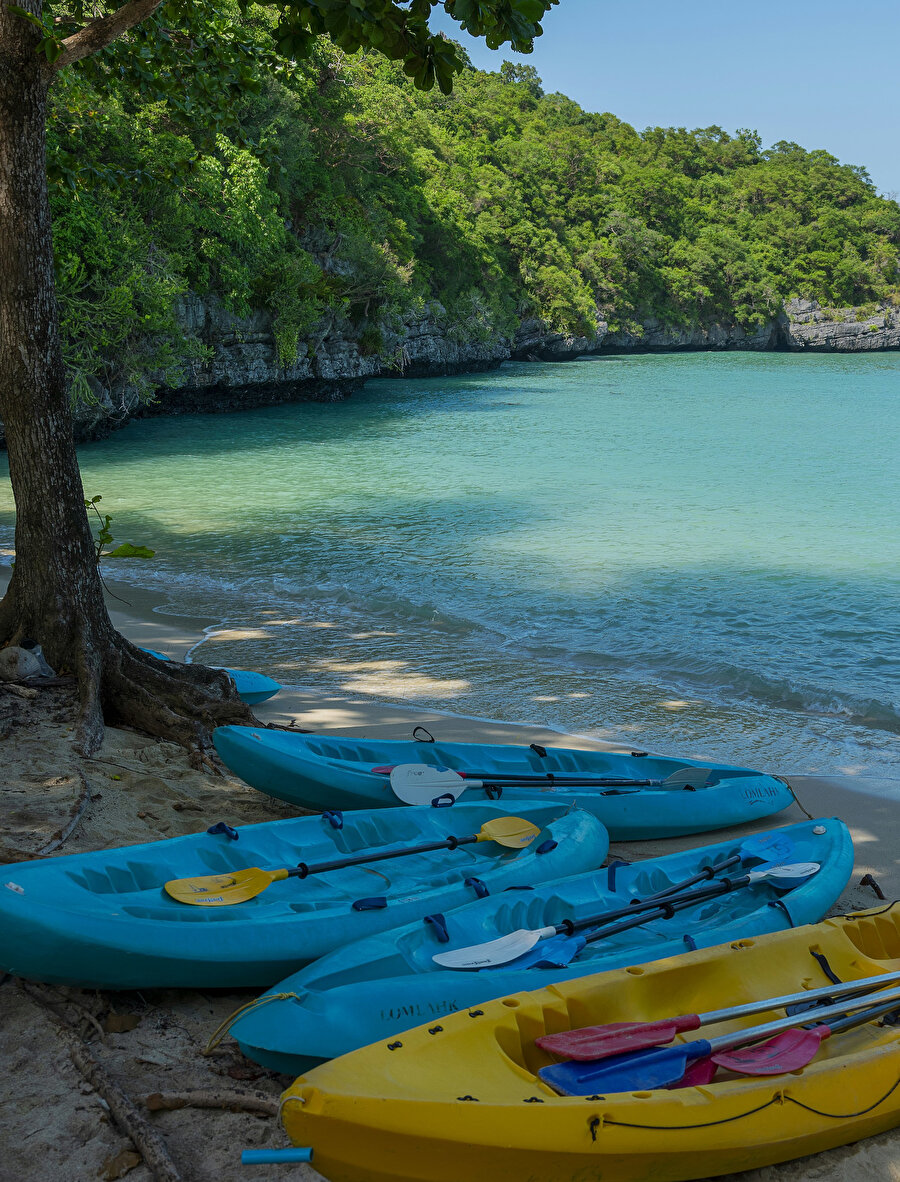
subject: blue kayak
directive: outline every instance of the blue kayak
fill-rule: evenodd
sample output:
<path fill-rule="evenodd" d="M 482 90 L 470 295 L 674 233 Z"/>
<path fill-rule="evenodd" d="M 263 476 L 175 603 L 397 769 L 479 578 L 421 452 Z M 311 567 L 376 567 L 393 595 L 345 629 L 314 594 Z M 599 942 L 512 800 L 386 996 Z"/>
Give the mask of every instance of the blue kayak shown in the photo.
<path fill-rule="evenodd" d="M 713 768 L 703 787 L 672 788 L 660 787 L 502 788 L 502 799 L 514 810 L 525 800 L 572 799 L 602 820 L 613 840 L 641 839 L 704 832 L 747 822 L 776 813 L 793 803 L 793 793 L 782 780 L 750 769 L 640 754 L 629 754 L 547 747 L 543 757 L 532 747 L 514 745 L 376 740 L 340 736 L 302 734 L 227 725 L 214 730 L 214 745 L 223 762 L 249 785 L 265 793 L 310 808 L 366 808 L 397 805 L 388 775 L 372 769 L 417 762 L 432 768 L 512 774 L 586 775 L 636 780 L 660 780 L 687 767 Z M 471 788 L 463 799 L 484 799 L 488 790 Z"/>
<path fill-rule="evenodd" d="M 247 704 L 253 705 L 266 701 L 279 692 L 281 685 L 273 679 L 263 674 L 254 671 L 244 670 L 237 670 L 216 666 L 210 667 L 221 669 L 230 677 L 241 700 Z M 162 661 L 173 661 L 166 654 L 150 649 L 142 650 Z"/>
<path fill-rule="evenodd" d="M 0 894 L 0 970 L 53 983 L 103 988 L 265 986 L 343 944 L 472 900 L 484 892 L 538 883 L 567 872 L 573 863 L 580 871 L 601 865 L 609 846 L 605 829 L 590 813 L 538 801 L 520 812 L 543 830 L 529 847 L 515 851 L 489 841 L 274 883 L 258 896 L 237 905 L 204 908 L 177 902 L 161 888 L 170 879 L 225 873 L 256 866 L 267 869 L 339 859 L 369 850 L 377 852 L 478 832 L 485 822 L 510 813 L 500 804 L 478 803 L 441 811 L 403 808 L 295 818 L 231 829 L 220 824 L 198 834 L 121 848 L 4 866 Z"/>
<path fill-rule="evenodd" d="M 518 967 L 528 959 L 474 972 L 441 968 L 432 961 L 432 955 L 477 944 L 523 929 L 536 929 L 627 907 L 738 853 L 740 839 L 629 865 L 622 864 L 535 886 L 532 891 L 496 894 L 443 915 L 443 926 L 418 922 L 338 949 L 285 980 L 240 1013 L 229 1029 L 245 1055 L 276 1071 L 296 1075 L 321 1062 L 428 1021 L 438 1022 L 448 1013 L 501 997 L 613 968 L 627 966 L 820 920 L 840 895 L 853 869 L 853 848 L 848 830 L 839 820 L 824 819 L 788 826 L 776 832 L 794 843 L 787 861 L 820 863 L 820 871 L 790 890 L 778 889 L 764 881 L 584 946 L 565 967 Z M 736 877 L 741 869 L 726 871 Z"/>

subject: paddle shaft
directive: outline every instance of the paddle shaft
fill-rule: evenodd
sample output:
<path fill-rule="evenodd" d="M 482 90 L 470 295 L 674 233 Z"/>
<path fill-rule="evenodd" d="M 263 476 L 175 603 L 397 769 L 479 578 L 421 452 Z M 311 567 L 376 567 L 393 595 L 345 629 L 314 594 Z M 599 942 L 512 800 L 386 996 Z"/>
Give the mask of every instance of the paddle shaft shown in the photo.
<path fill-rule="evenodd" d="M 709 1048 L 702 1053 L 709 1055 L 766 1039 L 781 1032 L 798 1026 L 797 1016 L 793 1015 L 755 1027 L 734 1032 L 709 1040 L 700 1040 L 701 1044 Z M 883 996 L 876 1006 L 871 1006 L 872 1000 L 870 996 L 837 1002 L 832 1006 L 824 1007 L 815 1014 L 816 1023 L 826 1023 L 830 1017 L 842 1017 L 849 1012 L 870 1007 L 868 1011 L 869 1015 L 887 1012 L 900 1001 L 900 989 L 896 989 Z M 679 1051 L 699 1045 L 695 1043 L 685 1043 L 673 1048 Z M 867 1015 L 862 1021 L 870 1020 Z"/>
<path fill-rule="evenodd" d="M 509 774 L 505 773 L 457 772 L 464 780 L 473 782 L 470 786 L 501 786 L 556 785 L 576 787 L 645 787 L 661 785 L 661 780 L 646 779 L 640 780 L 621 777 L 596 777 L 549 773 L 529 775 Z"/>
<path fill-rule="evenodd" d="M 663 903 L 657 903 L 656 909 L 648 909 L 645 913 L 636 915 L 631 919 L 603 927 L 601 931 L 592 933 L 584 938 L 587 944 L 632 929 L 658 918 L 670 918 L 673 913 L 726 894 L 750 884 L 753 880 L 749 875 L 735 880 L 725 879 L 681 898 L 666 899 Z"/>
<path fill-rule="evenodd" d="M 285 877 L 298 877 L 302 879 L 312 874 L 332 871 L 357 865 L 397 858 L 420 853 L 425 853 L 444 849 L 453 850 L 460 846 L 478 842 L 480 834 L 473 834 L 468 836 L 460 837 L 451 836 L 441 841 L 427 843 L 406 849 L 369 853 L 353 857 L 316 864 L 311 866 L 300 862 L 297 867 L 287 870 Z"/>
<path fill-rule="evenodd" d="M 602 926 L 649 911 L 655 913 L 648 918 L 655 919 L 661 910 L 663 916 L 672 914 L 670 907 L 674 902 L 699 903 L 710 897 L 708 889 L 687 893 L 698 881 L 712 879 L 715 875 L 739 862 L 763 856 L 772 844 L 771 839 L 749 839 L 740 848 L 740 852 L 652 895 L 643 900 L 632 900 L 630 905 L 580 920 L 563 919 L 559 924 L 529 931 L 524 930 L 485 944 L 459 950 L 454 960 L 454 953 L 438 954 L 432 958 L 438 963 L 450 968 L 494 967 L 518 958 L 531 950 L 540 941 L 556 936 L 571 937 L 578 930 L 595 926 Z M 793 848 L 792 841 L 776 843 L 778 853 L 783 857 L 789 855 Z M 522 947 L 509 946 L 508 941 L 518 934 L 526 940 Z M 483 956 L 471 963 L 458 957 L 467 953 Z M 758 870 L 746 878 L 748 882 L 759 876 Z M 768 863 L 773 868 L 785 863 Z"/>
<path fill-rule="evenodd" d="M 867 996 L 867 1000 L 877 1002 L 876 991 L 900 981 L 900 971 L 871 977 L 765 998 L 708 1012 L 683 1014 L 642 1023 L 615 1023 L 611 1025 L 588 1028 L 581 1033 L 594 1037 L 590 1043 L 574 1052 L 565 1045 L 553 1045 L 555 1039 L 563 1036 L 551 1036 L 537 1040 L 543 1048 L 582 1062 L 607 1058 L 618 1054 L 648 1049 L 672 1041 L 676 1034 L 697 1030 L 702 1027 L 808 1002 L 811 1011 L 818 1000 Z M 809 1019 L 816 1019 L 816 1013 L 809 1012 Z M 792 1015 L 799 1022 L 799 1014 Z"/>
<path fill-rule="evenodd" d="M 716 865 L 705 868 L 689 878 L 668 888 L 648 897 L 650 900 L 666 898 L 681 892 L 700 882 L 711 880 L 718 874 L 744 861 L 742 854 L 737 854 Z"/>
<path fill-rule="evenodd" d="M 579 920 L 564 920 L 555 926 L 542 929 L 542 935 L 559 934 L 571 934 L 583 928 L 602 924 L 604 925 L 629 916 L 660 907 L 660 900 L 665 899 L 667 905 L 676 902 L 682 893 L 700 881 L 711 878 L 716 874 L 740 862 L 740 855 L 736 855 L 718 865 L 707 868 L 702 872 L 673 885 L 642 900 L 634 900 L 628 905 L 613 911 Z M 705 892 L 689 897 L 702 899 L 706 897 Z"/>
<path fill-rule="evenodd" d="M 671 1021 L 676 1021 L 684 1017 L 695 1017 L 699 1019 L 698 1025 L 710 1025 L 722 1021 L 763 1012 L 806 1001 L 813 1001 L 825 997 L 846 997 L 857 993 L 862 996 L 894 982 L 900 982 L 900 971 L 873 977 L 824 986 L 811 990 L 799 991 L 795 993 L 756 1001 L 695 1015 L 681 1015 Z"/>
<path fill-rule="evenodd" d="M 539 1070 L 540 1077 L 566 1095 L 584 1095 L 595 1091 L 616 1092 L 667 1087 L 681 1083 L 690 1086 L 699 1081 L 691 1076 L 704 1061 L 727 1066 L 730 1070 L 752 1074 L 778 1074 L 804 1066 L 814 1058 L 821 1041 L 832 1033 L 863 1024 L 895 1008 L 900 1001 L 900 989 L 885 995 L 874 1008 L 870 997 L 852 1002 L 844 1001 L 817 1011 L 816 1026 L 807 1031 L 791 1016 L 758 1026 L 741 1029 L 711 1040 L 699 1039 L 662 1048 L 642 1049 L 615 1055 L 611 1058 L 578 1064 L 556 1064 Z M 773 1070 L 772 1053 L 779 1034 L 812 1035 L 798 1057 Z M 749 1054 L 736 1061 L 726 1053 L 741 1047 L 750 1047 Z M 828 1020 L 833 1017 L 841 1019 L 832 1026 Z M 852 1017 L 846 1016 L 856 1010 L 864 1011 Z M 759 1071 L 760 1065 L 770 1070 Z"/>
<path fill-rule="evenodd" d="M 656 899 L 667 897 L 680 892 L 698 882 L 711 879 L 717 874 L 751 858 L 758 858 L 763 861 L 771 860 L 772 848 L 766 849 L 766 841 L 768 840 L 771 848 L 771 834 L 768 839 L 764 834 L 762 838 L 751 838 L 742 845 L 738 853 L 713 866 L 706 867 L 690 878 L 665 889 L 650 897 Z M 789 838 L 779 844 L 775 841 L 775 851 L 778 855 L 778 862 L 783 864 L 793 850 L 793 843 Z"/>
<path fill-rule="evenodd" d="M 621 777 L 600 777 L 571 773 L 503 773 L 461 771 L 457 769 L 444 769 L 434 768 L 435 771 L 451 770 L 463 779 L 472 782 L 467 785 L 471 787 L 490 786 L 519 786 L 555 784 L 576 787 L 639 787 L 660 786 L 665 782 L 660 779 L 637 779 Z M 371 770 L 380 774 L 388 774 L 393 768 L 379 767 Z M 698 769 L 698 775 L 701 771 L 708 776 L 708 769 Z"/>

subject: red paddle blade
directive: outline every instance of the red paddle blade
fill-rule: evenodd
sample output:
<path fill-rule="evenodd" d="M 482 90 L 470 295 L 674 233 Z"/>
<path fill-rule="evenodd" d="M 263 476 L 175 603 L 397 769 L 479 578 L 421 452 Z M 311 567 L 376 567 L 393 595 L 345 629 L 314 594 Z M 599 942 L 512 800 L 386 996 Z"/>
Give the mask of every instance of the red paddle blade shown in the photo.
<path fill-rule="evenodd" d="M 535 1040 L 537 1046 L 562 1058 L 586 1062 L 666 1044 L 672 1040 L 677 1033 L 695 1029 L 700 1026 L 699 1015 L 684 1015 L 649 1023 L 623 1022 L 583 1028 L 552 1035 L 543 1036 Z"/>
<path fill-rule="evenodd" d="M 670 1086 L 670 1089 L 675 1089 L 705 1085 L 712 1082 L 717 1070 L 717 1064 L 709 1057 L 704 1057 L 691 1063 L 684 1075 L 680 1080 Z"/>
<path fill-rule="evenodd" d="M 818 1051 L 821 1043 L 831 1033 L 829 1027 L 823 1024 L 812 1029 L 790 1029 L 762 1043 L 715 1054 L 710 1057 L 715 1064 L 739 1074 L 767 1076 L 791 1072 L 799 1069 L 810 1063 Z"/>

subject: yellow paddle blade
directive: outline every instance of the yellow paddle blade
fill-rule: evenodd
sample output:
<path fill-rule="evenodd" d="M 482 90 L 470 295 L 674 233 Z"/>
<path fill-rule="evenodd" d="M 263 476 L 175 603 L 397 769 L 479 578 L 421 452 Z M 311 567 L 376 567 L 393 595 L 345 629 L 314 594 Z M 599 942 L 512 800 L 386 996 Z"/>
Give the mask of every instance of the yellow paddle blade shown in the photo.
<path fill-rule="evenodd" d="M 494 841 L 501 845 L 512 848 L 522 848 L 531 844 L 541 831 L 540 828 L 525 819 L 509 816 L 494 819 L 485 823 L 477 835 L 477 841 Z"/>
<path fill-rule="evenodd" d="M 250 868 L 227 874 L 187 878 L 169 881 L 165 885 L 165 891 L 173 898 L 180 902 L 194 905 L 215 906 L 239 904 L 262 893 L 273 882 L 287 877 L 286 870 L 268 871 L 258 868 Z"/>

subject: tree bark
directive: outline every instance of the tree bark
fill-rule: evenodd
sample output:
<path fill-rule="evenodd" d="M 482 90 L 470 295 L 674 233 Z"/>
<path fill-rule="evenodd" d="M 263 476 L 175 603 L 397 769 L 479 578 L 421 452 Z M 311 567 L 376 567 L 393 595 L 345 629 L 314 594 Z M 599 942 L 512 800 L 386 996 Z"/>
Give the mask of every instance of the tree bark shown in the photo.
<path fill-rule="evenodd" d="M 165 666 L 129 644 L 113 628 L 105 604 L 78 466 L 59 331 L 45 155 L 45 135 L 49 87 L 55 70 L 35 50 L 40 32 L 0 2 L 0 417 L 4 424 L 16 513 L 15 564 L 7 594 L 0 604 L 0 644 L 28 636 L 40 642 L 48 660 L 58 672 L 75 672 L 81 693 L 77 740 L 83 754 L 92 754 L 102 743 L 104 716 L 192 745 L 206 741 L 210 727 L 225 722 L 249 722 L 253 716 L 238 700 L 226 676 L 200 666 Z M 41 0 L 20 0 L 20 6 L 39 16 Z"/>

